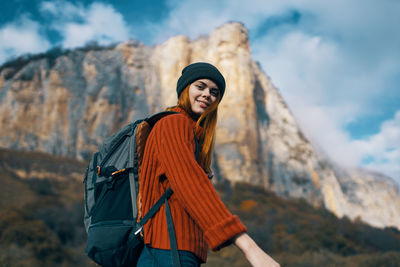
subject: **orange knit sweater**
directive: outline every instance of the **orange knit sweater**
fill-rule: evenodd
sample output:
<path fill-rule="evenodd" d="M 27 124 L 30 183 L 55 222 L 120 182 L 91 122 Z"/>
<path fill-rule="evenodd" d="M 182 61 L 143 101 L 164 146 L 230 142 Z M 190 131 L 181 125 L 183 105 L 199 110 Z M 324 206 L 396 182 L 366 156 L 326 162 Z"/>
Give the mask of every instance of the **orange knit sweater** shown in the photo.
<path fill-rule="evenodd" d="M 174 192 L 169 200 L 177 241 L 178 249 L 192 252 L 205 262 L 207 258 L 208 245 L 212 250 L 217 250 L 227 241 L 238 234 L 246 231 L 246 227 L 242 224 L 237 216 L 231 214 L 222 202 L 205 172 L 195 160 L 195 144 L 193 130 L 196 122 L 181 109 L 177 108 L 178 113 L 163 118 L 155 125 L 148 138 L 144 154 L 140 175 L 140 193 L 142 197 L 141 214 L 145 215 L 153 205 L 170 185 Z M 143 227 L 144 242 L 154 248 L 165 249 L 170 249 L 169 239 L 164 204 L 152 219 Z M 201 133 L 202 129 L 198 129 L 197 136 Z"/>

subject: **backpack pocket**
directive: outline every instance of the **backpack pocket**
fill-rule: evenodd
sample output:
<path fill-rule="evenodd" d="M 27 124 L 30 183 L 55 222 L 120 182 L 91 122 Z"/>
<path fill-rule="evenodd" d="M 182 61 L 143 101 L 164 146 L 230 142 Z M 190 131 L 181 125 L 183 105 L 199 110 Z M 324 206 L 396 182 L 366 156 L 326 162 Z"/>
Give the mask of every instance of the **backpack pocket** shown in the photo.
<path fill-rule="evenodd" d="M 88 232 L 88 237 L 86 251 L 87 255 L 97 263 L 103 266 L 136 266 L 137 261 L 143 248 L 143 241 L 140 235 L 135 235 L 134 230 L 136 226 L 136 222 L 132 221 L 105 221 L 103 222 L 97 223 L 90 226 Z"/>
<path fill-rule="evenodd" d="M 90 212 L 91 220 L 91 224 L 96 224 L 100 222 L 107 221 L 117 220 L 121 221 L 126 220 L 130 221 L 134 220 L 133 217 L 131 197 L 130 190 L 129 178 L 127 173 L 105 180 L 99 183 L 95 184 L 93 195 L 94 195 L 95 203 L 92 208 Z"/>

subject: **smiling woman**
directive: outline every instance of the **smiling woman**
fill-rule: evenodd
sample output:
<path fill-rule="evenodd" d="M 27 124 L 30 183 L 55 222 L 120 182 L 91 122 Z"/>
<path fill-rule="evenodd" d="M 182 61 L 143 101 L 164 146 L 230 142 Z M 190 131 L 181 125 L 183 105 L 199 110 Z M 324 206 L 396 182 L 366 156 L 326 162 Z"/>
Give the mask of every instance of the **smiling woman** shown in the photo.
<path fill-rule="evenodd" d="M 216 101 L 219 95 L 219 90 L 216 85 L 212 80 L 206 79 L 201 79 L 194 82 L 189 86 L 188 92 L 192 111 L 197 115 L 200 116 L 206 111 L 206 109 Z"/>
<path fill-rule="evenodd" d="M 211 168 L 212 154 L 214 143 L 214 136 L 217 120 L 217 111 L 218 105 L 224 95 L 225 89 L 225 80 L 224 78 L 217 68 L 210 64 L 200 62 L 189 65 L 182 70 L 182 74 L 177 83 L 178 105 L 174 107 L 168 108 L 168 110 L 174 111 L 174 109 L 179 108 L 183 109 L 193 120 L 196 120 L 196 128 L 200 128 L 200 124 L 203 131 L 201 137 L 202 143 L 200 156 L 202 156 L 203 168 L 207 173 L 211 173 Z"/>
<path fill-rule="evenodd" d="M 145 246 L 136 266 L 180 266 L 198 266 L 206 261 L 208 248 L 215 251 L 233 243 L 241 249 L 252 266 L 280 266 L 261 249 L 246 233 L 246 228 L 236 215 L 231 214 L 222 202 L 210 180 L 212 176 L 211 165 L 218 106 L 225 92 L 225 82 L 224 78 L 217 68 L 208 63 L 198 62 L 184 68 L 177 84 L 178 105 L 167 109 L 178 113 L 160 119 L 151 131 L 147 141 L 139 176 L 139 197 L 141 201 L 139 208 L 139 217 L 142 218 L 162 195 L 172 189 L 173 193 L 165 204 L 165 211 L 158 211 L 148 224 L 144 225 L 142 230 Z M 165 224 L 172 225 L 172 219 L 174 232 Z"/>

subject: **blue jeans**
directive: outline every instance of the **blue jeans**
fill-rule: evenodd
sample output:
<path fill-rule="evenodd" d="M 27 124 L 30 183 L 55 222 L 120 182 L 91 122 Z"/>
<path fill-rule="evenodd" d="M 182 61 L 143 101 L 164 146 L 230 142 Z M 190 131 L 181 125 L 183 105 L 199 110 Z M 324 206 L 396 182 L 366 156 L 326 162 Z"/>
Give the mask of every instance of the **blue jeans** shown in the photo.
<path fill-rule="evenodd" d="M 146 245 L 145 245 L 141 254 L 138 260 L 137 267 L 173 267 L 173 262 L 171 250 L 167 250 L 152 248 Z M 201 265 L 201 261 L 194 253 L 187 251 L 179 250 L 178 253 L 179 253 L 180 261 L 182 267 L 197 267 Z"/>

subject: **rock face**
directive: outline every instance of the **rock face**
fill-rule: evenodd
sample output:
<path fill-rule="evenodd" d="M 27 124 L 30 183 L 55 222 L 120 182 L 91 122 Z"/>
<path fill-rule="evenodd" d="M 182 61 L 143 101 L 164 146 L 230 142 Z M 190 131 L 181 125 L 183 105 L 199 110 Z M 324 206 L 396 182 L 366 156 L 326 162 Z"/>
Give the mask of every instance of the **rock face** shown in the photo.
<path fill-rule="evenodd" d="M 155 47 L 147 47 L 137 42 L 128 41 L 111 48 L 85 51 L 77 50 L 60 56 L 52 61 L 47 58 L 31 61 L 19 69 L 11 67 L 0 69 L 0 146 L 14 149 L 43 151 L 56 155 L 68 156 L 87 161 L 105 138 L 127 123 L 170 106 L 176 104 L 176 82 L 183 67 L 192 62 L 207 61 L 217 66 L 226 78 L 227 88 L 224 98 L 220 105 L 214 164 L 217 179 L 226 179 L 232 182 L 244 181 L 260 185 L 285 197 L 303 198 L 315 205 L 322 205 L 340 216 L 357 217 L 377 227 L 394 226 L 400 229 L 400 197 L 398 188 L 392 180 L 382 175 L 359 170 L 355 171 L 343 170 L 317 155 L 313 147 L 302 134 L 294 118 L 278 91 L 251 57 L 247 29 L 239 23 L 228 23 L 216 29 L 209 36 L 190 41 L 186 36 L 176 36 Z"/>

